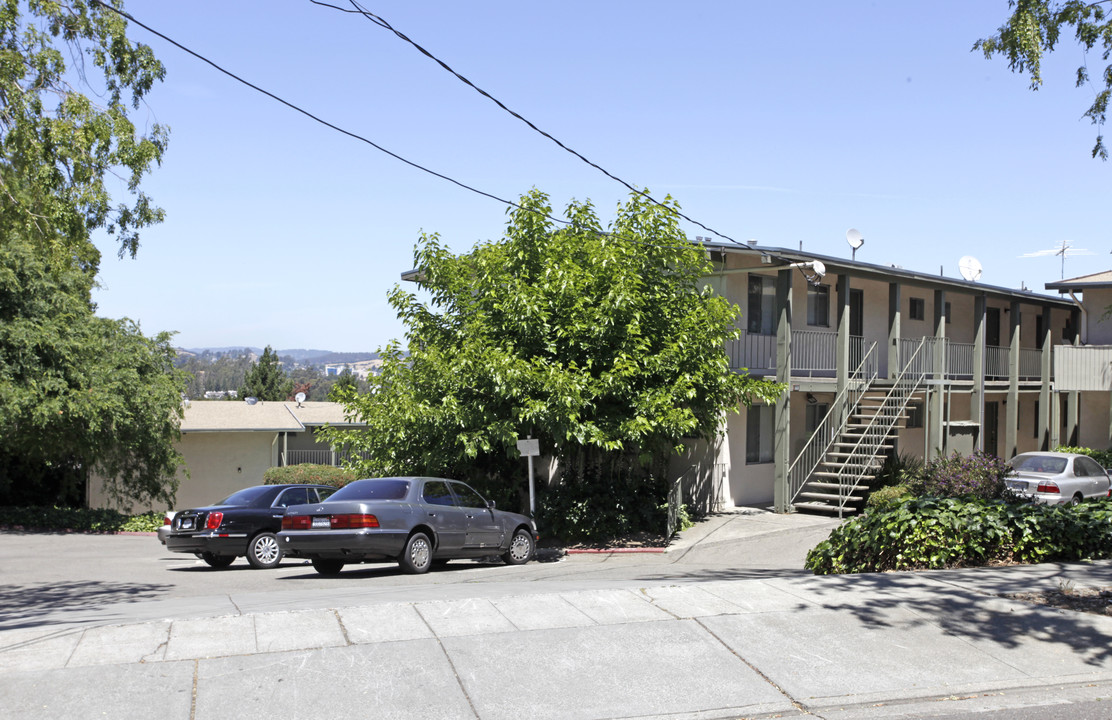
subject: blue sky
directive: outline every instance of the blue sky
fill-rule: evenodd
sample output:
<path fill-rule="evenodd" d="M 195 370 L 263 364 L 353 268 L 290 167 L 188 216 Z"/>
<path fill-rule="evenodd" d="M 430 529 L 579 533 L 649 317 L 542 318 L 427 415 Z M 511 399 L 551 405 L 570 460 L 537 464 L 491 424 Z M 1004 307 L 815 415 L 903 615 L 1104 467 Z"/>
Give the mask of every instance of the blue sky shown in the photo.
<path fill-rule="evenodd" d="M 974 254 L 985 268 L 983 283 L 1040 290 L 1062 272 L 1058 257 L 1020 258 L 1065 242 L 1094 254 L 1066 258 L 1066 277 L 1112 268 L 1107 218 L 1112 165 L 1089 158 L 1096 131 L 1082 115 L 1094 93 L 1072 86 L 1083 53 L 1068 41 L 1044 63 L 1045 88 L 1031 93 L 1026 78 L 1009 72 L 1004 61 L 969 52 L 975 40 L 990 35 L 1008 15 L 1007 0 L 727 2 L 388 2 L 364 5 L 521 114 L 623 180 L 678 199 L 687 215 L 740 241 L 849 257 L 844 231 L 857 227 L 867 240 L 857 259 L 957 277 L 959 257 Z M 369 351 L 404 333 L 385 297 L 411 263 L 420 232 L 437 232 L 454 251 L 502 236 L 506 207 L 435 178 L 298 115 L 133 25 L 131 35 L 153 47 L 168 72 L 135 116 L 138 126 L 159 122 L 171 128 L 169 150 L 144 187 L 168 215 L 164 224 L 146 231 L 137 259 L 120 260 L 106 238 L 97 301 L 102 315 L 137 319 L 148 334 L 170 329 L 183 347 L 241 345 Z M 128 0 L 126 7 L 137 19 L 288 101 L 420 164 L 501 197 L 514 198 L 537 186 L 561 209 L 571 198 L 592 200 L 606 222 L 626 189 L 544 139 L 389 33 L 362 18 L 299 0 Z M 690 225 L 689 236 L 709 234 Z"/>

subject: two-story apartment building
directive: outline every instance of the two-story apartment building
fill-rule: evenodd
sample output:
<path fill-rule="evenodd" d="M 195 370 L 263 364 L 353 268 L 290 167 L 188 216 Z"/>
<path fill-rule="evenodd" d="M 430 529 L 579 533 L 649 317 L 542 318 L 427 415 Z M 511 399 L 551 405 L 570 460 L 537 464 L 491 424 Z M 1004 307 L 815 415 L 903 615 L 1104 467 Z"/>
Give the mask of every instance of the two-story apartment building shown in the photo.
<path fill-rule="evenodd" d="M 776 406 L 753 405 L 727 417 L 724 435 L 710 452 L 720 487 L 714 491 L 720 504 L 771 505 L 782 511 L 804 508 L 840 513 L 848 501 L 860 496 L 861 481 L 891 450 L 923 457 L 982 449 L 1004 458 L 1026 451 L 1085 441 L 1102 448 L 1108 446 L 1108 393 L 1102 419 L 1096 405 L 1082 412 L 1081 389 L 1055 388 L 1053 356 L 1057 348 L 1080 342 L 1078 330 L 1085 307 L 1074 300 L 937 275 L 778 248 L 705 243 L 715 270 L 705 281 L 741 308 L 740 337 L 728 347 L 732 370 L 776 379 L 788 387 Z M 1112 302 L 1112 275 L 1105 287 Z"/>

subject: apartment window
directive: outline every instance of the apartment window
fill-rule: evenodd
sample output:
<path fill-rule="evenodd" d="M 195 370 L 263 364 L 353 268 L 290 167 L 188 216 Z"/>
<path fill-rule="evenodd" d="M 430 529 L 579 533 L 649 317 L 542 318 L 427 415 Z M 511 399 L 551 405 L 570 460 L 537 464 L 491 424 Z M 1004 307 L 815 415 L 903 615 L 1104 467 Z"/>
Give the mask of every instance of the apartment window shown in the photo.
<path fill-rule="evenodd" d="M 814 326 L 829 327 L 829 286 L 825 285 L 807 287 L 807 325 Z"/>
<path fill-rule="evenodd" d="M 921 298 L 915 298 L 913 297 L 909 299 L 909 318 L 913 320 L 925 320 L 925 300 Z"/>
<path fill-rule="evenodd" d="M 906 428 L 920 428 L 924 427 L 924 403 L 920 401 L 912 401 L 907 407 L 908 417 L 906 423 Z"/>
<path fill-rule="evenodd" d="M 1040 438 L 1040 422 L 1039 418 L 1040 414 L 1040 402 L 1036 399 L 1034 402 L 1033 425 L 1033 438 Z"/>
<path fill-rule="evenodd" d="M 829 411 L 829 404 L 825 403 L 815 403 L 805 405 L 805 431 L 808 436 L 812 435 L 817 429 Z"/>
<path fill-rule="evenodd" d="M 748 278 L 748 306 L 747 331 L 751 334 L 760 334 L 769 335 L 773 333 L 773 310 L 775 299 L 775 289 L 773 280 L 759 275 L 750 274 Z"/>
<path fill-rule="evenodd" d="M 774 433 L 774 407 L 765 405 L 754 405 L 747 408 L 746 449 L 746 464 L 769 463 L 773 461 L 773 450 L 772 446 Z"/>
<path fill-rule="evenodd" d="M 952 315 L 950 302 L 945 302 L 944 309 L 945 323 L 950 325 Z"/>

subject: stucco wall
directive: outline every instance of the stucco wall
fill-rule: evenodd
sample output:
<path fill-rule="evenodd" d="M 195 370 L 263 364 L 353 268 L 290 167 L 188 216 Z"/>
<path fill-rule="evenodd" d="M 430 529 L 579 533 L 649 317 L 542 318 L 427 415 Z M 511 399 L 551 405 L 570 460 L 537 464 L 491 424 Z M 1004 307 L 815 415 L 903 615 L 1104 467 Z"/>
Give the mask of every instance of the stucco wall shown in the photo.
<path fill-rule="evenodd" d="M 262 483 L 265 470 L 277 464 L 276 433 L 264 432 L 222 433 L 183 433 L 179 446 L 189 473 L 188 478 L 181 469 L 178 476 L 179 486 L 174 507 L 168 509 L 180 509 L 211 504 L 239 489 Z M 103 491 L 103 482 L 98 478 L 91 478 L 89 485 L 88 500 L 90 508 L 113 507 Z M 162 507 L 132 507 L 132 511 L 167 510 Z"/>
<path fill-rule="evenodd" d="M 730 466 L 729 479 L 729 493 L 735 505 L 756 506 L 770 506 L 774 498 L 774 463 L 746 464 L 746 420 L 744 411 L 739 414 L 730 414 L 727 419 L 728 453 Z"/>

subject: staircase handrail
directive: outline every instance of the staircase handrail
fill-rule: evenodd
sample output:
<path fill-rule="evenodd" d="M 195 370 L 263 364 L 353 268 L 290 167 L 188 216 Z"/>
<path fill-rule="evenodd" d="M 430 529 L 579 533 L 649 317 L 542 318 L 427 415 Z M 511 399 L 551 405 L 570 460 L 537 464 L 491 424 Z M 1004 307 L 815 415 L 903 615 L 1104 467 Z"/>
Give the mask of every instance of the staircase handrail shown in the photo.
<path fill-rule="evenodd" d="M 935 371 L 933 354 L 930 358 L 931 368 L 924 368 L 923 349 L 940 338 L 923 337 L 895 380 L 881 405 L 873 415 L 850 452 L 848 457 L 839 468 L 834 479 L 838 486 L 838 509 L 840 517 L 854 487 L 864 478 L 865 470 L 878 456 L 880 447 L 888 437 L 909 403 L 911 398 L 918 390 L 927 376 Z M 850 466 L 856 468 L 851 482 L 846 482 L 845 474 Z"/>
<path fill-rule="evenodd" d="M 787 474 L 790 502 L 794 503 L 799 493 L 814 470 L 825 456 L 831 445 L 841 434 L 865 392 L 877 377 L 879 373 L 875 342 L 873 342 L 865 353 L 861 361 L 850 375 L 846 384 L 838 393 L 828 412 L 789 467 Z M 846 407 L 846 412 L 835 412 L 839 407 Z"/>

